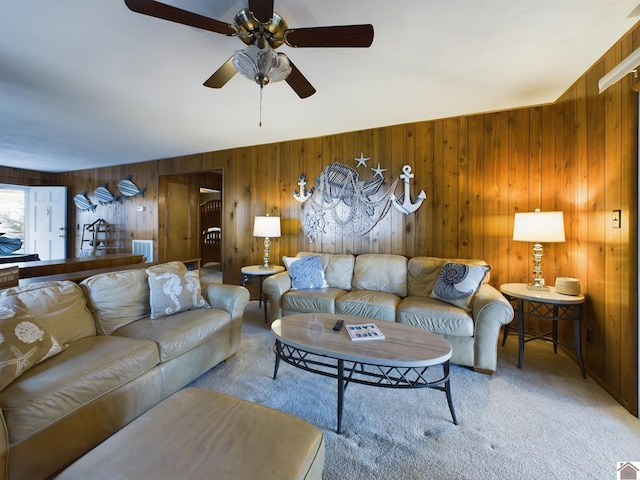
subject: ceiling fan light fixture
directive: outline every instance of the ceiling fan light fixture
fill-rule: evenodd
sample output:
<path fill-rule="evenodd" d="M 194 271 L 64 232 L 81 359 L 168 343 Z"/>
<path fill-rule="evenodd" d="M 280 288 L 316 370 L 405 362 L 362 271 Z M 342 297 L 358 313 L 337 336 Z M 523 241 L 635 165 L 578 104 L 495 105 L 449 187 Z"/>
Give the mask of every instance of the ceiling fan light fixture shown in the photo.
<path fill-rule="evenodd" d="M 276 53 L 273 49 L 268 46 L 262 49 L 254 45 L 250 45 L 244 49 L 236 51 L 233 60 L 233 64 L 238 71 L 245 77 L 253 81 L 262 87 L 271 82 L 277 82 L 286 79 L 291 72 L 292 68 L 286 55 Z"/>

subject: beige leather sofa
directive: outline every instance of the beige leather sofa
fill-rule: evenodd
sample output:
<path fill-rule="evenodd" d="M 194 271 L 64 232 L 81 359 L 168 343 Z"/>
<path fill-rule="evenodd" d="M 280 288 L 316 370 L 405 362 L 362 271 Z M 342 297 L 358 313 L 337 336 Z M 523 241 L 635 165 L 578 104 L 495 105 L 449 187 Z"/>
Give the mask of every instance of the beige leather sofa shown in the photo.
<path fill-rule="evenodd" d="M 431 297 L 437 277 L 447 261 L 489 267 L 483 260 L 446 259 L 435 257 L 414 257 L 409 259 L 401 255 L 375 254 L 352 255 L 321 253 L 320 257 L 327 288 L 292 289 L 292 281 L 289 270 L 264 279 L 263 289 L 269 300 L 270 321 L 289 314 L 319 312 L 358 316 L 398 322 L 425 329 L 443 337 L 451 343 L 453 351 L 451 362 L 487 373 L 495 371 L 497 362 L 497 342 L 501 326 L 511 322 L 514 314 L 513 308 L 500 292 L 490 285 L 488 273 L 471 301 L 468 310 Z M 296 257 L 319 254 L 301 252 Z"/>
<path fill-rule="evenodd" d="M 14 296 L 20 299 L 35 321 L 66 347 L 62 352 L 33 366 L 0 391 L 2 433 L 0 437 L 0 479 L 41 479 L 52 475 L 78 458 L 137 417 L 211 368 L 234 354 L 239 348 L 243 313 L 249 299 L 249 292 L 243 287 L 218 284 L 208 285 L 202 293 L 211 308 L 194 308 L 154 319 L 150 318 L 150 287 L 146 269 L 138 269 L 98 275 L 88 278 L 79 285 L 68 281 L 49 282 L 0 290 L 0 296 Z"/>

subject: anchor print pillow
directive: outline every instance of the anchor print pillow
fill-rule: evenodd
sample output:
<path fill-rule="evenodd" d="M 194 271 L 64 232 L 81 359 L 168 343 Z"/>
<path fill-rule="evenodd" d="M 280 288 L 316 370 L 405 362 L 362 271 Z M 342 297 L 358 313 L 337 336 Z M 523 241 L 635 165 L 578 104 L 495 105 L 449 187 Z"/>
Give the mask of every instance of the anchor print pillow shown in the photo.
<path fill-rule="evenodd" d="M 4 389 L 13 381 L 35 365 L 61 352 L 67 346 L 62 346 L 48 331 L 33 318 L 22 301 L 17 297 L 9 295 L 0 296 L 0 390 Z"/>
<path fill-rule="evenodd" d="M 432 292 L 430 297 L 441 300 L 469 311 L 471 310 L 471 303 L 476 293 L 490 269 L 490 266 L 470 265 L 461 263 L 447 262 L 440 271 L 437 278 Z"/>
<path fill-rule="evenodd" d="M 320 256 L 314 254 L 313 256 L 291 257 L 283 256 L 283 260 L 292 280 L 292 290 L 305 289 L 325 288 L 329 286 L 325 278 Z"/>
<path fill-rule="evenodd" d="M 150 290 L 150 306 L 151 310 L 150 319 L 160 318 L 191 309 L 206 308 L 210 307 L 201 294 L 201 288 L 198 271 L 189 271 L 182 262 L 175 261 L 148 268 L 147 271 Z"/>

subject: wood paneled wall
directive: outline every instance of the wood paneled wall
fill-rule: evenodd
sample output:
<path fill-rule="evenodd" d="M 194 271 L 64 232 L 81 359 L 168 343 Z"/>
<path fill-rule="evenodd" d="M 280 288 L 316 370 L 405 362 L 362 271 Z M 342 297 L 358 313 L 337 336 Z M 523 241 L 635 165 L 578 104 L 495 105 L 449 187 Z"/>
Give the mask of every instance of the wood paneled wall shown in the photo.
<path fill-rule="evenodd" d="M 140 188 L 147 187 L 144 198 L 125 199 L 91 213 L 72 211 L 70 224 L 79 226 L 101 217 L 116 226 L 121 252 L 129 251 L 131 239 L 159 239 L 158 178 L 162 175 L 223 171 L 223 268 L 225 283 L 239 283 L 241 266 L 262 262 L 262 241 L 252 237 L 253 217 L 267 213 L 282 217 L 283 236 L 271 242 L 272 259 L 305 251 L 368 253 L 372 252 L 486 259 L 492 266 L 491 283 L 496 287 L 505 282 L 529 282 L 532 273 L 530 245 L 511 241 L 514 212 L 538 209 L 564 211 L 567 242 L 545 246 L 544 273 L 549 285 L 558 276 L 578 276 L 588 297 L 583 334 L 590 328 L 593 341 L 584 344 L 588 373 L 634 414 L 638 412 L 637 278 L 638 274 L 637 141 L 638 118 L 637 94 L 630 89 L 630 79 L 625 79 L 599 96 L 596 81 L 639 44 L 637 28 L 613 47 L 554 104 L 521 109 L 400 125 L 322 137 L 228 150 L 109 168 L 62 173 L 56 179 L 70 188 L 70 194 L 92 190 L 107 181 L 112 187 L 129 173 Z M 392 209 L 370 233 L 360 238 L 343 237 L 330 230 L 309 244 L 302 231 L 303 209 L 292 196 L 300 174 L 306 173 L 309 188 L 324 167 L 335 161 L 354 167 L 361 153 L 370 158 L 367 166 L 386 168 L 385 190 L 407 164 L 413 168 L 412 195 L 423 189 L 428 197 L 416 214 L 405 216 Z M 611 211 L 622 210 L 622 229 L 612 229 Z M 362 181 L 372 177 L 372 171 L 359 169 Z M 79 249 L 79 230 L 73 248 Z M 145 206 L 145 212 L 136 212 L 136 206 Z M 185 202 L 179 198 L 165 201 Z"/>

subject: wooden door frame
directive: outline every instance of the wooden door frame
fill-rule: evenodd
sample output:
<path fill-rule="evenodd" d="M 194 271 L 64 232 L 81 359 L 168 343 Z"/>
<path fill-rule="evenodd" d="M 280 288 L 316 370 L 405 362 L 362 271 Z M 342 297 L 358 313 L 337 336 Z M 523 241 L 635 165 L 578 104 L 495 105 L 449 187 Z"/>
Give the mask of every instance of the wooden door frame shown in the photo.
<path fill-rule="evenodd" d="M 207 183 L 207 174 L 215 174 L 221 176 L 220 186 L 222 191 L 223 182 L 223 169 L 215 169 L 215 171 L 209 171 L 193 173 L 158 175 L 158 226 L 157 257 L 159 261 L 165 261 L 169 257 L 167 253 L 169 248 L 167 237 L 164 232 L 167 224 L 167 204 L 168 200 L 167 187 L 169 181 L 188 184 L 198 188 L 198 192 L 200 187 Z M 199 195 L 196 195 L 195 205 L 193 209 L 195 231 L 197 234 L 193 240 L 196 246 L 196 257 L 200 257 L 201 253 L 200 248 L 202 232 L 201 231 L 199 209 Z M 224 276 L 224 249 L 221 247 L 221 268 Z M 221 215 L 221 228 L 224 233 L 224 215 Z M 223 210 L 224 212 L 224 195 L 221 195 Z"/>

